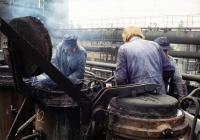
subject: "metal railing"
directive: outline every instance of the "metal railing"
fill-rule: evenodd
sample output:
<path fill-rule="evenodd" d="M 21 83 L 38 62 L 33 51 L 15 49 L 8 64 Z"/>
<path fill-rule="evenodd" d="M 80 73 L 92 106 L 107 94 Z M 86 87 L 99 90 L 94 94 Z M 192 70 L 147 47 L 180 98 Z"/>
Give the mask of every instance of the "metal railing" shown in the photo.
<path fill-rule="evenodd" d="M 152 16 L 132 17 L 125 17 L 113 18 L 99 19 L 95 19 L 77 20 L 71 21 L 71 22 L 68 27 L 69 28 L 123 28 L 132 25 L 136 25 L 140 27 L 154 27 L 152 28 L 159 27 L 167 28 L 186 27 L 200 27 L 200 14 L 195 14 L 197 15 L 176 15 L 156 16 Z"/>
<path fill-rule="evenodd" d="M 86 61 L 86 65 L 89 69 L 86 70 L 90 71 L 90 69 L 93 73 L 95 69 L 92 68 L 100 68 L 96 71 L 104 72 L 108 72 L 110 75 L 110 72 L 112 77 L 114 74 L 114 72 L 116 68 L 116 64 L 112 64 L 99 62 L 90 61 Z M 200 76 L 198 75 L 188 74 L 182 73 L 182 76 L 183 80 L 195 81 L 200 82 Z M 104 71 L 107 70 L 109 71 Z M 110 77 L 105 77 L 108 78 Z"/>

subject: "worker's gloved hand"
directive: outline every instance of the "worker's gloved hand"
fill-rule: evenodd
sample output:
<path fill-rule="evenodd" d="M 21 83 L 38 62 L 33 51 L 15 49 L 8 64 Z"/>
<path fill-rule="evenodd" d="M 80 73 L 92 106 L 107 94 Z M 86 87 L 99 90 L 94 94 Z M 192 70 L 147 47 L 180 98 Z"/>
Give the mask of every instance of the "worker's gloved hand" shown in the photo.
<path fill-rule="evenodd" d="M 79 79 L 76 79 L 75 84 L 78 85 L 82 85 L 84 81 Z"/>
<path fill-rule="evenodd" d="M 163 71 L 163 79 L 165 83 L 168 82 L 171 77 L 173 77 L 174 71 L 175 70 L 170 70 L 172 71 Z"/>
<path fill-rule="evenodd" d="M 73 83 L 77 86 L 75 87 L 77 87 L 81 90 L 83 87 L 84 81 L 81 79 L 73 79 L 75 80 L 70 79 L 72 82 Z"/>

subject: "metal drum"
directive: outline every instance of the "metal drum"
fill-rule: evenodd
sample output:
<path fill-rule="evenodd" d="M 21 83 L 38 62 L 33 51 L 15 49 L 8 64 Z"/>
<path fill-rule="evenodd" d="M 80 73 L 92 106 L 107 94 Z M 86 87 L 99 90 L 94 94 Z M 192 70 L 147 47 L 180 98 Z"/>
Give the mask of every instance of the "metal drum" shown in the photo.
<path fill-rule="evenodd" d="M 65 95 L 64 92 L 60 91 L 53 90 L 48 88 L 49 89 L 42 89 L 42 90 L 46 90 L 47 93 L 45 98 L 42 100 L 42 104 L 38 103 L 36 103 L 35 108 L 36 117 L 35 124 L 35 130 L 38 130 L 43 132 L 41 139 L 50 140 L 78 140 L 80 131 L 80 107 L 67 95 Z M 58 95 L 62 94 L 64 95 L 58 96 L 53 96 L 57 94 Z M 39 93 L 42 92 L 41 90 L 37 92 Z"/>
<path fill-rule="evenodd" d="M 188 122 L 185 118 L 183 111 L 178 109 L 178 101 L 174 98 L 170 96 L 166 95 L 153 95 L 145 93 L 136 97 L 132 97 L 118 98 L 114 97 L 110 102 L 108 109 L 108 113 L 105 125 L 107 129 L 107 133 L 106 140 L 110 140 L 114 139 L 119 140 L 173 140 L 178 140 L 178 138 L 183 137 L 187 132 L 189 127 Z"/>
<path fill-rule="evenodd" d="M 6 137 L 10 129 L 18 111 L 23 101 L 23 96 L 15 91 L 13 83 L 13 78 L 11 74 L 10 75 L 9 70 L 7 66 L 1 66 L 0 69 L 0 139 L 2 140 L 6 139 Z M 16 140 L 21 140 L 17 138 L 16 138 Z"/>

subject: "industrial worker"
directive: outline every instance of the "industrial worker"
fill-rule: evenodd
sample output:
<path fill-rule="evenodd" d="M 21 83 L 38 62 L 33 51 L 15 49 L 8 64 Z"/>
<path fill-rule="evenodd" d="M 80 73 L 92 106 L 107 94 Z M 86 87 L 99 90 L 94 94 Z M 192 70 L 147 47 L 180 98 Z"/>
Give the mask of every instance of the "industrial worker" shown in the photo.
<path fill-rule="evenodd" d="M 165 79 L 168 78 L 173 75 L 174 71 L 174 66 L 172 66 L 169 60 L 160 47 L 156 42 L 144 40 L 144 36 L 141 31 L 141 29 L 135 26 L 130 26 L 126 28 L 125 28 L 122 34 L 122 37 L 125 43 L 118 49 L 117 63 L 116 64 L 115 79 L 118 85 L 132 84 L 143 83 L 150 83 L 159 84 L 161 85 L 161 89 L 160 94 L 166 94 L 165 85 L 164 87 L 163 75 Z"/>
<path fill-rule="evenodd" d="M 72 83 L 76 84 L 76 81 L 79 79 L 83 79 L 84 77 L 85 67 L 87 55 L 86 50 L 82 47 L 77 45 L 77 36 L 73 35 L 65 35 L 60 43 L 54 48 L 52 56 L 51 63 L 68 78 Z M 44 83 L 49 84 L 56 84 L 45 74 L 43 74 L 37 77 L 37 81 L 41 81 L 40 80 Z"/>
<path fill-rule="evenodd" d="M 55 49 L 53 53 L 51 63 L 57 68 L 67 77 L 72 79 L 76 78 L 79 79 L 83 79 L 84 77 L 85 68 L 86 60 L 87 56 L 86 51 L 83 47 L 77 45 L 77 36 L 73 35 L 65 35 L 61 43 L 58 44 Z"/>
<path fill-rule="evenodd" d="M 178 97 L 179 98 L 181 98 L 187 95 L 187 91 L 183 83 L 182 77 L 179 71 L 175 60 L 172 56 L 168 55 L 168 50 L 172 50 L 172 49 L 168 40 L 167 37 L 163 36 L 164 37 L 159 37 L 154 40 L 155 42 L 159 44 L 163 51 L 166 55 L 170 61 L 173 66 L 175 67 L 175 71 L 171 79 L 171 80 L 175 87 L 177 91 Z M 169 81 L 166 81 L 165 86 L 168 87 L 169 83 Z M 173 96 L 172 93 L 169 93 L 169 94 Z"/>

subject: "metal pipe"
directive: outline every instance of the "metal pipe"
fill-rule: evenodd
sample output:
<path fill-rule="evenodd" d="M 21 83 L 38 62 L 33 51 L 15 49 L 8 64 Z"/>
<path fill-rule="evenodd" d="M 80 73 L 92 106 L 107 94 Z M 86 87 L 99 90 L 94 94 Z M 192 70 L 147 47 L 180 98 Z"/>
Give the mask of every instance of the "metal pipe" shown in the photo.
<path fill-rule="evenodd" d="M 106 68 L 111 69 L 115 69 L 116 68 L 116 64 L 112 64 L 99 62 L 90 61 L 86 61 L 86 65 L 88 65 L 93 66 Z"/>
<path fill-rule="evenodd" d="M 170 55 L 174 57 L 185 58 L 199 59 L 200 59 L 200 52 L 192 52 L 178 51 L 170 51 L 168 52 L 169 54 Z"/>
<path fill-rule="evenodd" d="M 34 134 L 23 137 L 22 138 L 21 140 L 26 140 L 38 137 L 41 135 L 38 133 L 34 133 Z"/>
<path fill-rule="evenodd" d="M 197 88 L 193 90 L 188 96 L 192 96 L 198 91 L 200 91 L 200 88 Z"/>
<path fill-rule="evenodd" d="M 88 30 L 84 29 L 80 30 L 55 30 L 53 35 L 52 33 L 52 37 L 57 38 L 61 38 L 65 35 L 63 34 L 75 34 L 78 36 L 79 40 L 90 41 L 112 41 L 112 43 L 117 42 L 123 42 L 122 37 L 123 28 L 108 29 L 104 29 L 98 28 L 100 29 L 92 29 Z M 158 37 L 165 36 L 169 39 L 170 43 L 181 44 L 189 44 L 200 45 L 200 39 L 199 41 L 200 35 L 200 31 L 194 31 L 186 30 L 186 29 L 183 31 L 171 31 L 171 29 L 166 29 L 168 28 L 161 30 L 157 29 L 156 31 L 149 30 L 147 29 L 142 31 L 145 37 L 145 39 L 149 40 L 153 40 L 152 41 Z M 101 40 L 98 39 L 102 38 L 101 39 Z"/>
<path fill-rule="evenodd" d="M 86 49 L 87 53 L 88 51 L 91 52 L 105 52 L 105 48 L 103 47 L 94 47 L 82 46 Z"/>
<path fill-rule="evenodd" d="M 152 41 L 158 37 L 165 36 L 167 37 L 170 42 L 170 43 L 181 44 L 194 44 L 199 45 L 200 43 L 200 39 L 199 41 L 200 36 L 200 32 L 198 31 L 170 31 L 164 30 L 166 31 L 145 31 L 145 34 L 143 31 L 145 38 L 145 39 L 149 40 L 153 40 Z"/>
<path fill-rule="evenodd" d="M 177 51 L 169 51 L 169 55 L 173 56 L 171 57 L 185 58 L 200 59 L 200 52 L 193 52 Z M 105 53 L 107 49 L 108 54 L 109 53 L 117 52 L 115 53 L 117 53 L 118 48 L 114 48 L 108 47 L 109 48 L 101 47 L 94 47 L 82 46 L 87 50 L 85 51 L 94 52 L 100 52 Z"/>
<path fill-rule="evenodd" d="M 183 80 L 187 80 L 200 82 L 200 76 L 198 75 L 186 74 L 182 73 L 182 76 Z"/>
<path fill-rule="evenodd" d="M 18 129 L 16 134 L 14 135 L 16 136 L 30 124 L 36 117 L 36 115 L 34 115 L 27 121 Z"/>
<path fill-rule="evenodd" d="M 114 79 L 116 77 L 113 76 L 104 81 L 106 83 L 107 83 Z"/>
<path fill-rule="evenodd" d="M 184 110 L 185 117 L 189 120 L 189 124 L 191 128 L 193 123 L 194 117 L 194 116 L 185 111 Z M 200 130 L 200 121 L 198 118 L 197 121 L 195 129 L 195 133 L 198 138 L 200 138 L 198 134 L 199 134 Z"/>
<path fill-rule="evenodd" d="M 193 133 L 194 135 L 196 125 L 199 112 L 199 103 L 197 99 L 189 95 L 189 96 L 184 97 L 181 101 L 180 104 L 180 106 L 182 102 L 188 99 L 190 99 L 194 101 L 196 108 L 195 114 L 192 126 L 190 134 L 190 140 L 193 140 Z"/>
<path fill-rule="evenodd" d="M 199 103 L 197 99 L 191 96 L 190 99 L 192 99 L 195 103 L 196 109 L 194 118 L 192 127 L 190 135 L 190 140 L 193 140 L 193 134 L 194 134 L 197 121 L 197 120 L 199 113 Z"/>
<path fill-rule="evenodd" d="M 88 74 L 94 76 L 92 77 L 96 79 L 96 75 L 94 73 L 87 71 L 85 71 L 85 74 Z"/>
<path fill-rule="evenodd" d="M 97 52 L 108 53 L 112 53 L 118 50 L 117 46 L 116 48 L 111 47 L 113 48 L 109 47 L 96 47 L 92 46 L 90 47 L 86 46 L 82 46 L 87 50 L 85 51 L 93 52 Z"/>

